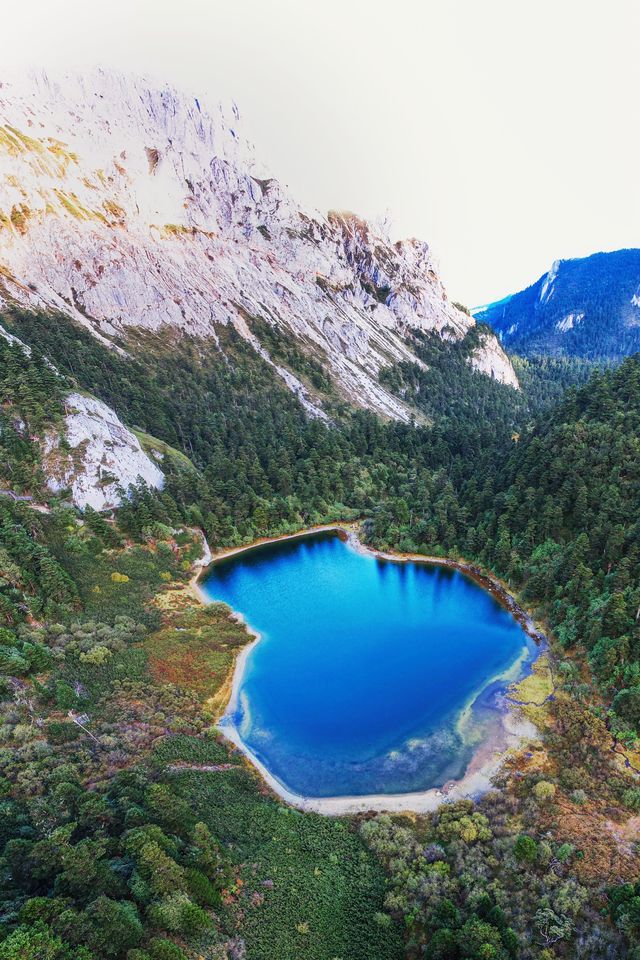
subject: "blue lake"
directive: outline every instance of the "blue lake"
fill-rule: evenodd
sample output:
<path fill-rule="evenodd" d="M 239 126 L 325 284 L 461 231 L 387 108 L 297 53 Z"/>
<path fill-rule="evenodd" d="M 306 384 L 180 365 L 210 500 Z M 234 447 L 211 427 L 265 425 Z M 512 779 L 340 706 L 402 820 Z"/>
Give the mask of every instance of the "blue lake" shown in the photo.
<path fill-rule="evenodd" d="M 235 728 L 244 744 L 285 787 L 297 794 L 313 797 L 398 793 L 426 790 L 462 776 L 478 744 L 493 734 L 500 725 L 499 699 L 509 670 L 515 673 L 534 645 L 520 625 L 486 590 L 460 572 L 436 565 L 382 560 L 352 548 L 334 531 L 261 546 L 215 563 L 202 586 L 210 600 L 221 600 L 240 613 L 262 638 L 248 654 L 234 710 L 221 723 Z"/>

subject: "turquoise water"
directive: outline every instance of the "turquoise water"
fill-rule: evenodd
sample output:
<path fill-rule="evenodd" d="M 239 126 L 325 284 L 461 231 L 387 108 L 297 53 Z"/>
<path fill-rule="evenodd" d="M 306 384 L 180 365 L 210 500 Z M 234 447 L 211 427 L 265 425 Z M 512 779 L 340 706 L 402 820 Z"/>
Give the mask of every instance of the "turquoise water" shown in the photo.
<path fill-rule="evenodd" d="M 235 727 L 245 745 L 282 784 L 297 794 L 316 797 L 408 792 L 428 789 L 462 775 L 478 743 L 499 724 L 498 699 L 506 681 L 497 680 L 531 648 L 531 642 L 517 621 L 486 591 L 456 570 L 412 562 L 396 563 L 358 552 L 332 531 L 258 547 L 215 564 L 202 587 L 212 600 L 222 600 L 241 613 L 262 638 L 248 654 L 235 711 L 221 722 Z"/>

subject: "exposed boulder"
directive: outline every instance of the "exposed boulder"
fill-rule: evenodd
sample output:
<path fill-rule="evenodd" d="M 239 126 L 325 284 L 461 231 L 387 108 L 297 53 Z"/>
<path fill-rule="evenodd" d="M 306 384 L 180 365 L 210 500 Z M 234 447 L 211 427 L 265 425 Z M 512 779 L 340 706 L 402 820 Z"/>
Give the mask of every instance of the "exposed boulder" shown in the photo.
<path fill-rule="evenodd" d="M 142 479 L 151 487 L 162 488 L 165 475 L 143 450 L 138 439 L 120 420 L 112 409 L 98 399 L 73 392 L 66 398 L 65 435 L 52 431 L 44 440 L 43 465 L 52 492 L 70 488 L 74 503 L 81 508 L 89 506 L 99 511 L 116 506 L 120 502 L 119 489 L 124 489 Z"/>

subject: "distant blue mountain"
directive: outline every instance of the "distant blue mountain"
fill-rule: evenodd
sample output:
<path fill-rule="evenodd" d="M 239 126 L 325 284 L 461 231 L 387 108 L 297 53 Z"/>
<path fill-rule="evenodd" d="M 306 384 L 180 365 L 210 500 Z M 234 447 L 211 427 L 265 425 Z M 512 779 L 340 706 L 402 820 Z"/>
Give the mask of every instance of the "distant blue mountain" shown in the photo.
<path fill-rule="evenodd" d="M 625 249 L 608 253 L 597 253 L 585 258 L 555 261 L 548 273 L 527 289 L 471 311 L 477 321 L 491 325 L 509 351 L 529 356 L 539 354 L 580 357 L 592 360 L 616 360 L 640 350 L 640 249 Z"/>

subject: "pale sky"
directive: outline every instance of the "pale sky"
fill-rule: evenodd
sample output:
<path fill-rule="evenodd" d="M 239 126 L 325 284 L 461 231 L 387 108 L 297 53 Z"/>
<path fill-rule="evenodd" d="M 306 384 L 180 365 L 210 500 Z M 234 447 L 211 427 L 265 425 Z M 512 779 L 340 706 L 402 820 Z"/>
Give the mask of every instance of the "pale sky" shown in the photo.
<path fill-rule="evenodd" d="M 104 66 L 149 75 L 207 100 L 236 100 L 243 118 L 243 130 L 264 163 L 301 201 L 322 209 L 349 209 L 373 219 L 389 215 L 394 239 L 413 235 L 430 242 L 451 297 L 473 306 L 517 290 L 535 280 L 556 259 L 640 244 L 640 0 L 299 0 L 0 0 L 4 66 L 76 70 Z"/>

